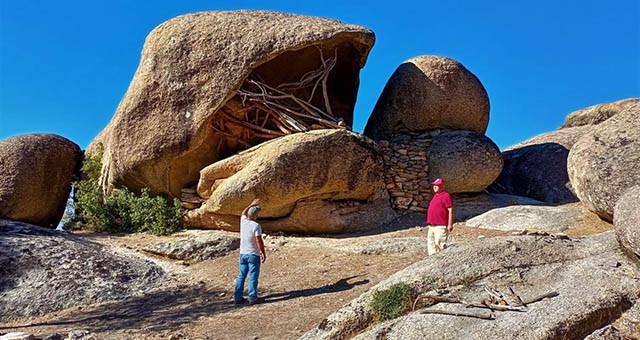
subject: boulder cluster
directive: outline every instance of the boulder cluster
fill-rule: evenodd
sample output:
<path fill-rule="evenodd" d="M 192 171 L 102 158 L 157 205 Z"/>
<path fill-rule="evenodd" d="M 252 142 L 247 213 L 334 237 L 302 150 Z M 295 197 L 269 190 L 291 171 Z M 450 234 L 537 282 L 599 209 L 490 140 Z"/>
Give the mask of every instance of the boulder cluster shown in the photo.
<path fill-rule="evenodd" d="M 486 136 L 490 107 L 488 95 L 480 80 L 459 62 L 442 56 L 420 55 L 401 64 L 389 79 L 362 134 L 351 131 L 360 73 L 376 38 L 370 29 L 329 19 L 265 11 L 199 12 L 176 17 L 158 26 L 148 35 L 137 72 L 110 122 L 88 147 L 88 155 L 103 149 L 101 183 L 105 193 L 123 187 L 181 199 L 186 210 L 183 220 L 192 228 L 238 231 L 240 213 L 254 198 L 262 199 L 261 223 L 266 231 L 302 234 L 338 234 L 376 230 L 403 216 L 424 215 L 432 195 L 431 180 L 443 178 L 456 203 L 456 220 L 467 219 L 489 210 L 487 214 L 470 219 L 466 225 L 503 230 L 542 229 L 559 232 L 579 222 L 584 208 L 613 223 L 616 230 L 577 240 L 558 234 L 521 234 L 455 246 L 406 268 L 326 318 L 302 338 L 415 339 L 443 333 L 453 338 L 519 338 L 523 339 L 594 338 L 615 334 L 614 320 L 630 320 L 637 315 L 640 292 L 640 186 L 640 99 L 634 98 L 590 107 L 570 114 L 561 129 L 543 134 L 502 151 Z M 166 274 L 158 265 L 139 258 L 127 258 L 76 237 L 47 230 L 57 226 L 64 211 L 73 181 L 80 178 L 82 150 L 75 143 L 54 134 L 31 134 L 0 140 L 0 288 L 9 290 L 0 297 L 0 320 L 11 320 L 83 304 L 129 298 L 159 286 Z M 479 319 L 442 316 L 461 312 L 455 304 L 440 306 L 434 314 L 416 312 L 372 326 L 371 294 L 400 282 L 408 283 L 421 294 L 450 294 L 462 301 L 477 301 L 492 287 L 529 297 L 547 294 L 547 298 L 518 306 L 517 313 L 500 313 L 489 328 Z M 143 251 L 189 262 L 223 256 L 239 247 L 238 237 L 214 233 L 190 237 L 182 241 L 151 244 Z M 377 244 L 343 246 L 361 253 L 397 253 L 424 242 L 424 237 Z M 77 294 L 75 287 L 94 287 Z"/>
<path fill-rule="evenodd" d="M 419 56 L 402 63 L 391 77 L 384 89 L 365 128 L 364 134 L 378 142 L 382 147 L 385 164 L 385 183 L 391 197 L 393 208 L 401 212 L 408 211 L 425 212 L 432 194 L 430 182 L 439 177 L 445 179 L 448 191 L 454 193 L 480 193 L 495 180 L 502 168 L 502 158 L 498 147 L 484 135 L 489 119 L 489 101 L 487 93 L 478 78 L 457 61 L 449 58 L 437 56 Z"/>

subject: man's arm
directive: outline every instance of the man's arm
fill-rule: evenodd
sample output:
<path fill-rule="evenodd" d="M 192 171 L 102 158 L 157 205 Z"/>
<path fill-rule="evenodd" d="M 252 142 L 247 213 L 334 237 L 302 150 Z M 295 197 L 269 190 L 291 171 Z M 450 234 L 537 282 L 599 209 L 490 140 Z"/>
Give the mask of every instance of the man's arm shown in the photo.
<path fill-rule="evenodd" d="M 453 224 L 454 218 L 453 207 L 449 207 L 448 210 L 448 220 L 447 231 L 450 232 L 453 230 Z"/>
<path fill-rule="evenodd" d="M 266 259 L 266 254 L 264 245 L 262 237 L 262 235 L 256 235 L 255 238 L 256 238 L 256 242 L 259 248 L 260 252 L 260 254 L 261 262 L 264 263 Z"/>
<path fill-rule="evenodd" d="M 246 216 L 247 216 L 248 211 L 252 206 L 256 206 L 260 204 L 260 199 L 254 199 L 243 211 L 241 215 Z"/>

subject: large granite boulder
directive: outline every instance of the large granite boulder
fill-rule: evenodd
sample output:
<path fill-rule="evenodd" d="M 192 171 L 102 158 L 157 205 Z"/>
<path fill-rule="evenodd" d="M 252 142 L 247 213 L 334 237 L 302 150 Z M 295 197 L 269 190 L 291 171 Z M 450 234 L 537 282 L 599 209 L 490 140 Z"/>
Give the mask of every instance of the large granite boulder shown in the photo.
<path fill-rule="evenodd" d="M 571 187 L 567 171 L 567 158 L 570 150 L 580 137 L 592 130 L 593 126 L 578 126 L 542 134 L 508 148 L 503 151 L 504 166 L 498 178 L 487 190 L 491 192 L 529 197 L 550 204 L 564 204 L 578 201 Z"/>
<path fill-rule="evenodd" d="M 630 254 L 634 254 L 640 260 L 640 186 L 637 185 L 627 190 L 618 200 L 614 212 L 614 224 L 617 236 L 619 241 L 623 247 L 628 250 Z"/>
<path fill-rule="evenodd" d="M 503 164 L 502 156 L 498 147 L 488 138 L 483 135 L 469 131 L 460 130 L 446 132 L 434 136 L 427 155 L 428 165 L 428 175 L 429 179 L 444 178 L 446 185 L 446 190 L 451 193 L 470 192 L 481 192 L 491 184 L 501 172 Z"/>
<path fill-rule="evenodd" d="M 186 220 L 191 226 L 237 230 L 239 226 L 239 214 L 255 198 L 261 198 L 263 202 L 260 217 L 268 219 L 260 222 L 266 230 L 293 231 L 307 233 L 333 233 L 374 228 L 394 218 L 384 183 L 382 158 L 376 144 L 364 136 L 345 130 L 319 130 L 310 132 L 290 135 L 262 144 L 204 168 L 201 173 L 197 189 L 199 195 L 206 200 L 201 208 L 187 212 Z"/>
<path fill-rule="evenodd" d="M 627 109 L 632 106 L 640 102 L 640 98 L 630 98 L 609 103 L 599 104 L 575 111 L 571 113 L 566 117 L 565 122 L 560 129 L 578 126 L 589 125 L 596 125 L 605 121 L 616 114 Z"/>
<path fill-rule="evenodd" d="M 181 189 L 196 183 L 201 169 L 246 147 L 236 143 L 239 136 L 222 132 L 213 125 L 217 118 L 225 114 L 221 109 L 239 101 L 237 92 L 248 78 L 257 79 L 272 87 L 297 82 L 311 71 L 318 70 L 330 57 L 335 59 L 335 64 L 326 81 L 327 99 L 335 116 L 343 119 L 346 125 L 351 125 L 359 81 L 359 71 L 364 65 L 375 38 L 373 32 L 363 27 L 345 24 L 335 20 L 266 11 L 223 11 L 195 13 L 179 16 L 161 24 L 148 35 L 142 53 L 140 63 L 128 89 L 109 124 L 92 143 L 88 151 L 95 150 L 98 144 L 104 144 L 102 184 L 105 189 L 124 185 L 134 190 L 146 187 L 153 192 L 165 192 L 179 198 Z M 301 86 L 294 95 L 308 99 L 312 86 Z M 323 95 L 316 95 L 311 103 L 320 107 L 325 104 Z M 244 114 L 231 118 L 242 121 Z"/>
<path fill-rule="evenodd" d="M 533 230 L 549 232 L 560 232 L 578 224 L 582 219 L 582 213 L 580 207 L 567 205 L 555 207 L 542 206 L 519 205 L 494 209 L 483 214 L 472 218 L 466 221 L 464 225 L 486 229 L 505 230 Z"/>
<path fill-rule="evenodd" d="M 621 251 L 612 231 L 580 239 L 531 236 L 514 236 L 485 239 L 457 245 L 409 266 L 369 290 L 320 322 L 318 326 L 302 336 L 301 339 L 333 339 L 350 338 L 355 335 L 354 339 L 423 339 L 427 338 L 446 339 L 580 339 L 613 322 L 640 298 L 640 270 Z M 386 289 L 396 283 L 405 283 L 415 288 L 418 293 L 454 297 L 467 302 L 478 303 L 489 298 L 485 289 L 496 289 L 514 303 L 515 297 L 509 294 L 509 287 L 524 300 L 554 292 L 558 295 L 528 305 L 524 312 L 493 311 L 494 319 L 490 321 L 477 318 L 423 313 L 420 303 L 416 310 L 398 318 L 372 325 L 374 317 L 370 302 L 375 291 Z M 453 313 L 489 313 L 488 309 L 468 308 L 462 303 L 439 303 L 427 308 Z"/>
<path fill-rule="evenodd" d="M 75 180 L 81 163 L 82 152 L 78 145 L 63 137 L 52 134 L 27 134 L 0 141 L 0 206 L 0 218 L 5 218 L 22 221 L 46 227 L 56 227 L 63 215 L 71 188 L 71 182 Z"/>
<path fill-rule="evenodd" d="M 117 254 L 101 245 L 82 239 L 70 234 L 47 229 L 20 222 L 0 219 L 0 298 L 0 321 L 4 322 L 41 315 L 54 311 L 72 307 L 115 300 L 122 300 L 141 295 L 158 286 L 164 281 L 165 273 L 161 268 L 149 261 L 130 255 Z"/>
<path fill-rule="evenodd" d="M 459 130 L 470 130 L 484 135 L 489 121 L 489 99 L 485 89 L 477 77 L 458 62 L 446 57 L 426 55 L 416 57 L 406 61 L 398 67 L 387 83 L 366 125 L 364 133 L 375 140 L 387 139 L 396 132 L 425 131 L 440 128 Z"/>
<path fill-rule="evenodd" d="M 568 158 L 568 170 L 569 178 L 577 196 L 589 209 L 608 221 L 612 221 L 615 204 L 620 196 L 629 188 L 640 181 L 640 103 L 636 103 L 597 126 L 589 133 L 580 138 L 571 149 Z"/>

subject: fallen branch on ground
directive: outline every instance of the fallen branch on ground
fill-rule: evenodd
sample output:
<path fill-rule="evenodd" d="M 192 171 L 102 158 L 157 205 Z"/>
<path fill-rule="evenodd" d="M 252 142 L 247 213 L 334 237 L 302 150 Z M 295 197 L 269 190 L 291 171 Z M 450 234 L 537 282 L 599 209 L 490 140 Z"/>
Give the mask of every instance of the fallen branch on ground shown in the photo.
<path fill-rule="evenodd" d="M 437 314 L 468 317 L 490 320 L 495 319 L 495 315 L 491 313 L 477 313 L 457 311 L 438 310 L 430 309 L 425 309 L 420 311 L 421 314 Z"/>

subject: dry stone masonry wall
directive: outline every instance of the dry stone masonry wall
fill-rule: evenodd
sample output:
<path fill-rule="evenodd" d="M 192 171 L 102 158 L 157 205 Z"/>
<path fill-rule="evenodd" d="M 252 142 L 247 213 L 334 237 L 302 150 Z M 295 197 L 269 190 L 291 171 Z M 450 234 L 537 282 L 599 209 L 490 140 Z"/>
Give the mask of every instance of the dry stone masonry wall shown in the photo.
<path fill-rule="evenodd" d="M 395 134 L 388 140 L 381 140 L 379 144 L 381 148 L 385 165 L 385 184 L 390 196 L 393 209 L 399 212 L 425 212 L 432 195 L 430 183 L 428 176 L 428 160 L 427 155 L 432 139 L 429 132 L 420 134 L 416 133 Z"/>

